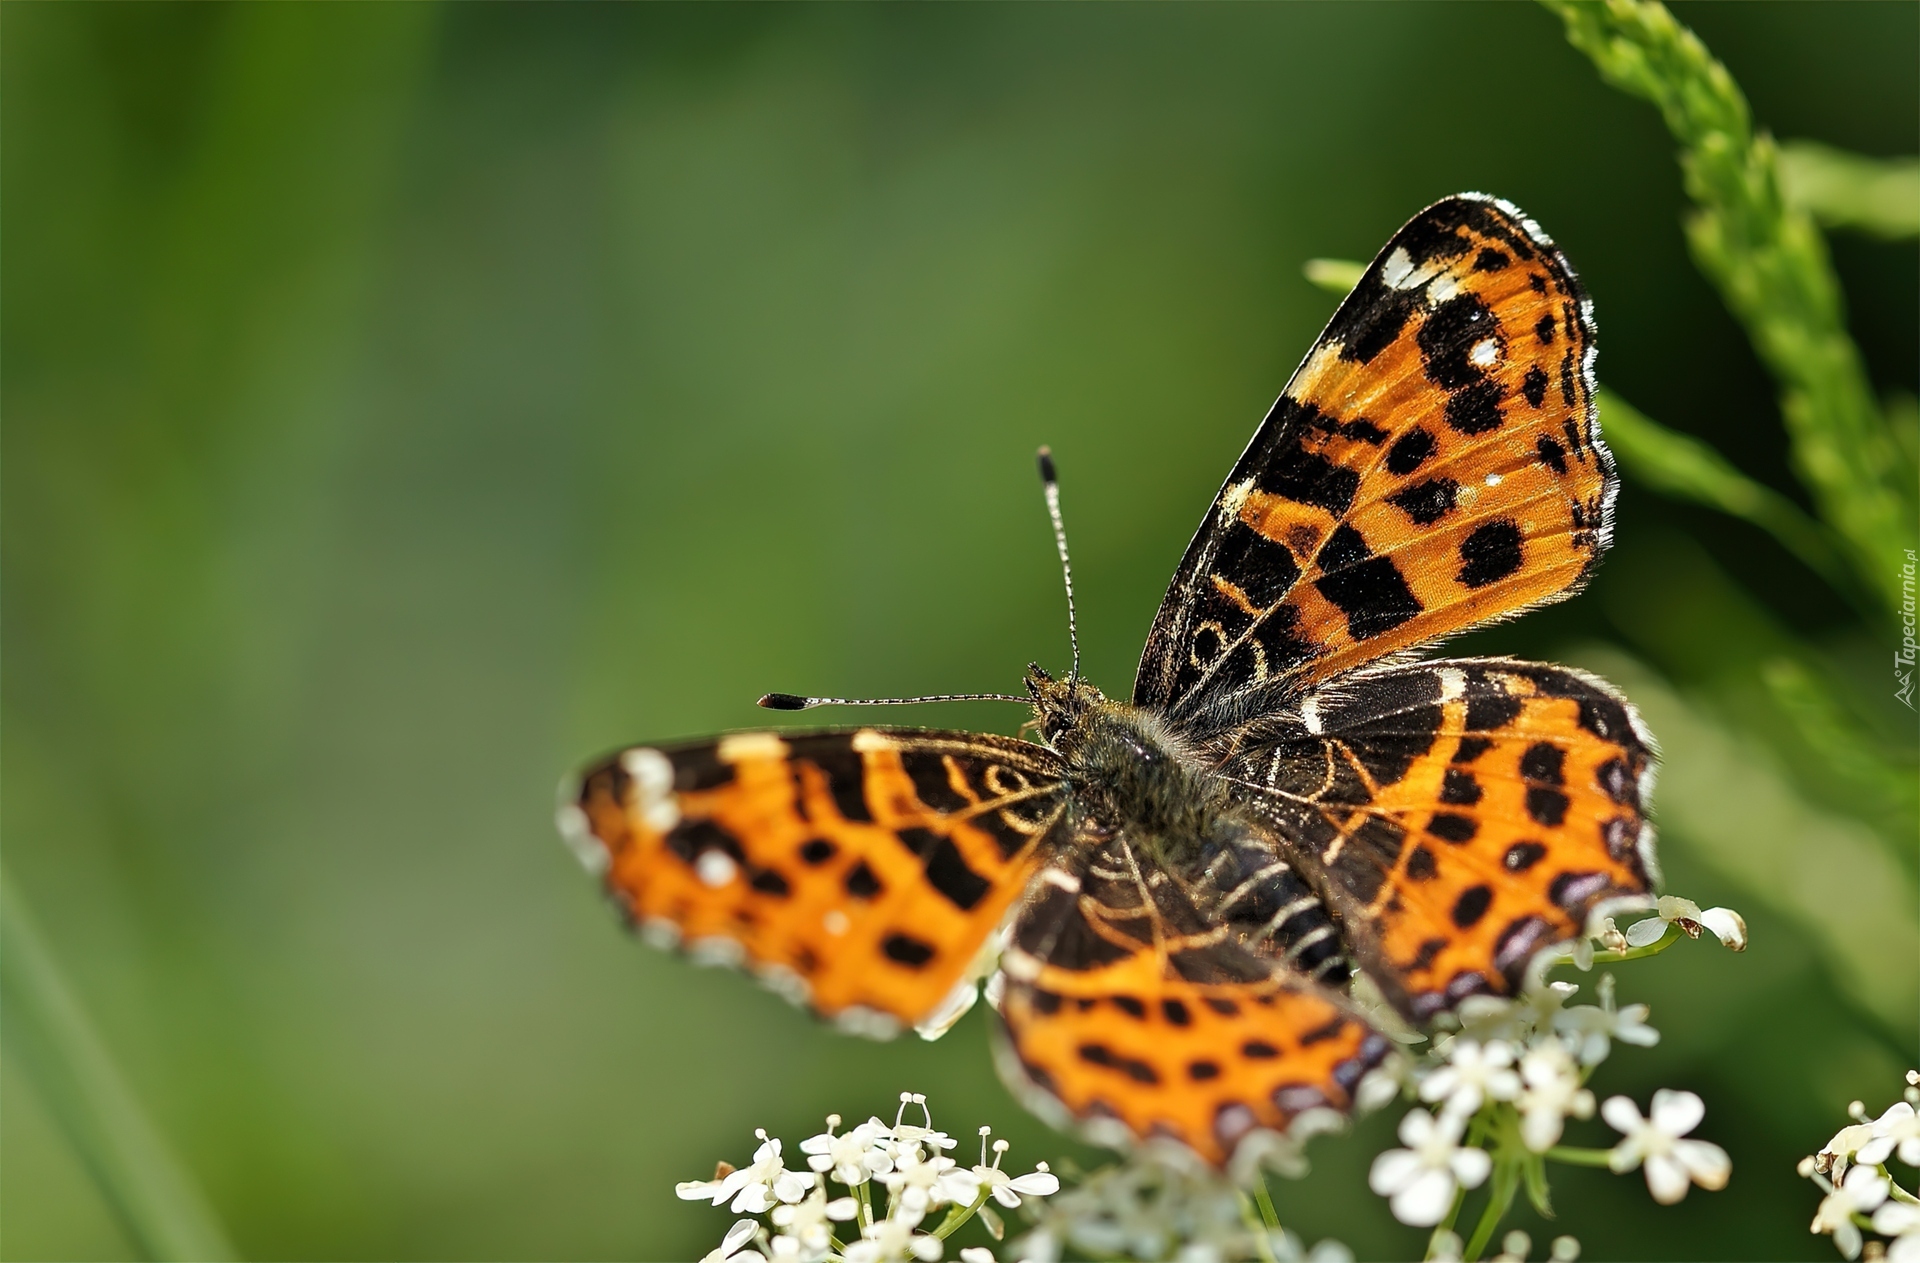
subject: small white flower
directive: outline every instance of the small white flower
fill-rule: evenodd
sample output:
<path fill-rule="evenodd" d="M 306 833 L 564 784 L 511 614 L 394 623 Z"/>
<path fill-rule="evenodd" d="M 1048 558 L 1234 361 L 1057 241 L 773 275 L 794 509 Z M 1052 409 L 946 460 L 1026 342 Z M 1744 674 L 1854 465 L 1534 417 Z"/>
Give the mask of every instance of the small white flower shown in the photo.
<path fill-rule="evenodd" d="M 942 1249 L 940 1238 L 915 1232 L 920 1219 L 905 1217 L 897 1213 L 871 1223 L 864 1229 L 861 1240 L 849 1244 L 843 1255 L 847 1263 L 902 1263 L 910 1257 L 926 1263 L 939 1259 Z"/>
<path fill-rule="evenodd" d="M 977 1185 L 988 1190 L 994 1201 L 1009 1209 L 1019 1207 L 1022 1196 L 1049 1196 L 1059 1191 L 1059 1179 L 1051 1173 L 1046 1162 L 1039 1163 L 1035 1171 L 1018 1177 L 1008 1175 L 1000 1169 L 1000 1164 L 1010 1145 L 1005 1139 L 992 1142 L 993 1155 L 991 1165 L 987 1162 L 987 1139 L 991 1129 L 984 1126 L 980 1130 L 982 1145 L 981 1163 L 972 1169 Z"/>
<path fill-rule="evenodd" d="M 996 1263 L 994 1256 L 989 1249 L 977 1246 L 964 1248 L 959 1253 L 959 1257 L 962 1263 Z"/>
<path fill-rule="evenodd" d="M 1464 1252 L 1464 1243 L 1457 1233 L 1445 1228 L 1435 1230 L 1430 1239 L 1425 1258 L 1431 1263 L 1461 1263 Z"/>
<path fill-rule="evenodd" d="M 1467 1117 L 1475 1113 L 1486 1100 L 1511 1100 L 1521 1091 L 1520 1075 L 1512 1068 L 1515 1058 L 1512 1046 L 1504 1041 L 1485 1044 L 1469 1039 L 1455 1038 L 1448 1050 L 1448 1062 L 1427 1076 L 1420 1086 L 1420 1097 L 1427 1102 L 1444 1102 L 1444 1112 Z"/>
<path fill-rule="evenodd" d="M 1844 1181 L 1831 1189 L 1821 1203 L 1810 1228 L 1810 1232 L 1832 1234 L 1836 1248 L 1849 1260 L 1856 1258 L 1861 1251 L 1862 1240 L 1859 1228 L 1853 1223 L 1852 1215 L 1872 1212 L 1887 1199 L 1889 1181 L 1870 1167 L 1858 1165 L 1848 1172 Z"/>
<path fill-rule="evenodd" d="M 824 1187 L 816 1187 L 810 1196 L 800 1202 L 773 1207 L 770 1217 L 773 1225 L 783 1231 L 771 1241 L 776 1261 L 793 1260 L 797 1263 L 816 1263 L 825 1258 L 831 1249 L 832 1231 L 831 1221 L 845 1221 L 855 1218 L 858 1204 L 850 1196 L 828 1201 Z"/>
<path fill-rule="evenodd" d="M 1696 937 L 1704 927 L 1732 951 L 1744 951 L 1747 945 L 1747 928 L 1741 915 L 1730 908 L 1716 907 L 1702 911 L 1694 901 L 1674 896 L 1664 896 L 1659 899 L 1656 917 L 1637 922 L 1626 930 L 1626 942 L 1633 947 L 1649 946 L 1664 936 L 1669 924 L 1675 924 L 1690 937 Z"/>
<path fill-rule="evenodd" d="M 1520 1075 L 1524 1085 L 1516 1101 L 1521 1114 L 1521 1136 L 1528 1149 L 1537 1153 L 1544 1152 L 1559 1142 L 1564 1130 L 1564 1119 L 1570 1116 L 1584 1119 L 1592 1116 L 1595 1106 L 1594 1094 L 1582 1085 L 1578 1068 L 1566 1046 L 1558 1040 L 1549 1040 L 1531 1048 L 1521 1060 Z"/>
<path fill-rule="evenodd" d="M 1507 1233 L 1503 1238 L 1501 1253 L 1495 1256 L 1492 1263 L 1525 1263 L 1532 1247 L 1531 1236 L 1522 1230 L 1516 1229 Z"/>
<path fill-rule="evenodd" d="M 1659 1033 L 1645 1023 L 1650 1009 L 1644 1004 L 1630 1005 L 1623 1009 L 1615 1009 L 1613 975 L 1605 974 L 1596 987 L 1601 1002 L 1600 1006 L 1582 1005 L 1564 1009 L 1553 1017 L 1554 1030 L 1571 1038 L 1574 1054 L 1583 1065 L 1594 1065 L 1605 1059 L 1609 1052 L 1611 1040 L 1642 1046 L 1652 1046 L 1659 1041 Z"/>
<path fill-rule="evenodd" d="M 780 1140 L 768 1138 L 764 1129 L 756 1129 L 756 1135 L 761 1141 L 752 1164 L 732 1171 L 716 1182 L 696 1182 L 676 1186 L 676 1194 L 689 1201 L 709 1196 L 715 1206 L 731 1197 L 730 1209 L 735 1213 L 761 1214 L 780 1202 L 790 1203 L 801 1200 L 817 1178 L 812 1172 L 787 1172 L 782 1161 Z"/>
<path fill-rule="evenodd" d="M 889 1152 L 897 1162 L 907 1153 L 918 1154 L 922 1148 L 932 1152 L 954 1148 L 957 1142 L 945 1133 L 932 1129 L 930 1112 L 924 1094 L 902 1092 L 900 1096 L 900 1105 L 894 1125 L 889 1131 L 887 1146 Z M 917 1105 L 922 1109 L 924 1125 L 914 1125 L 903 1122 L 905 1113 L 909 1105 Z"/>
<path fill-rule="evenodd" d="M 896 1205 L 905 1208 L 917 1217 L 933 1207 L 949 1203 L 971 1204 L 978 1195 L 980 1178 L 971 1170 L 958 1168 L 954 1160 L 943 1155 L 923 1159 L 916 1148 L 903 1151 L 892 1171 L 881 1177 Z"/>
<path fill-rule="evenodd" d="M 720 1246 L 703 1257 L 699 1263 L 765 1263 L 764 1256 L 756 1250 L 741 1249 L 754 1235 L 760 1225 L 749 1219 L 743 1219 L 736 1222 L 729 1230 Z"/>
<path fill-rule="evenodd" d="M 1895 1103 L 1869 1125 L 1871 1139 L 1858 1147 L 1855 1162 L 1865 1165 L 1881 1165 L 1896 1151 L 1901 1161 L 1909 1166 L 1920 1166 L 1920 1114 L 1905 1100 Z"/>
<path fill-rule="evenodd" d="M 1394 1101 L 1401 1093 L 1403 1089 L 1412 1085 L 1413 1061 L 1401 1049 L 1395 1048 L 1389 1051 L 1380 1063 L 1363 1075 L 1355 1089 L 1355 1104 L 1358 1111 L 1364 1114 L 1371 1113 Z"/>
<path fill-rule="evenodd" d="M 851 1186 L 865 1182 L 892 1169 L 893 1161 L 885 1143 L 891 1139 L 891 1131 L 875 1117 L 837 1136 L 834 1130 L 841 1122 L 840 1115 L 828 1115 L 826 1132 L 804 1139 L 798 1148 L 808 1156 L 808 1165 L 816 1172 L 830 1175 L 838 1182 Z"/>
<path fill-rule="evenodd" d="M 1403 1223 L 1415 1226 L 1437 1225 L 1450 1207 L 1457 1187 L 1475 1188 L 1485 1180 L 1491 1169 L 1491 1158 L 1482 1150 L 1458 1146 L 1466 1121 L 1464 1117 L 1443 1113 L 1437 1120 L 1424 1109 L 1414 1108 L 1402 1118 L 1398 1135 L 1407 1148 L 1387 1150 L 1374 1159 L 1368 1183 L 1375 1193 L 1389 1197 L 1392 1214 Z"/>
<path fill-rule="evenodd" d="M 1920 1263 L 1920 1205 L 1889 1200 L 1881 1205 L 1873 1215 L 1872 1224 L 1874 1231 L 1893 1238 L 1887 1249 L 1888 1263 Z"/>
<path fill-rule="evenodd" d="M 1602 1117 L 1624 1137 L 1610 1153 L 1609 1168 L 1621 1174 L 1644 1164 L 1647 1184 L 1655 1200 L 1663 1204 L 1677 1203 L 1686 1195 L 1690 1182 L 1713 1191 L 1724 1187 L 1730 1175 L 1730 1160 L 1723 1149 L 1709 1142 L 1683 1139 L 1704 1117 L 1704 1104 L 1695 1093 L 1662 1089 L 1654 1093 L 1648 1119 L 1643 1120 L 1636 1105 L 1625 1096 L 1610 1097 L 1601 1107 Z"/>

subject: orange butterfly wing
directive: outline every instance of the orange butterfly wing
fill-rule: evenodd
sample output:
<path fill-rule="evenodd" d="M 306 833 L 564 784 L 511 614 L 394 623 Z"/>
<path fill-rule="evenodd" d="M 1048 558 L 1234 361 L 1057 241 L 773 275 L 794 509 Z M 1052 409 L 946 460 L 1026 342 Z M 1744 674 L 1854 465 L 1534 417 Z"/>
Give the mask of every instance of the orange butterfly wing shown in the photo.
<path fill-rule="evenodd" d="M 929 1019 L 970 977 L 982 944 L 1027 885 L 1065 808 L 1055 757 L 1040 746 L 990 735 L 871 729 L 833 733 L 743 733 L 688 746 L 628 749 L 588 771 L 562 811 L 562 828 L 650 942 L 683 948 L 698 958 L 747 967 L 772 988 L 859 1033 L 882 1036 Z"/>

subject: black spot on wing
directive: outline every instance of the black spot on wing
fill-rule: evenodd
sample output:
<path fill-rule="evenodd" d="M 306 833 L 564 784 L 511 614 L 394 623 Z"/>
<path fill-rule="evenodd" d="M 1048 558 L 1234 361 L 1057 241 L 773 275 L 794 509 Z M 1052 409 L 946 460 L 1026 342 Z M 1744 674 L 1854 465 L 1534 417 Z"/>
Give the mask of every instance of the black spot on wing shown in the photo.
<path fill-rule="evenodd" d="M 1575 909 L 1589 902 L 1610 887 L 1611 881 L 1606 873 L 1591 871 L 1569 871 L 1556 875 L 1549 887 L 1549 896 L 1557 906 L 1568 909 Z"/>
<path fill-rule="evenodd" d="M 830 840 L 815 838 L 803 843 L 798 849 L 799 856 L 803 863 L 815 867 L 825 864 L 837 853 L 838 848 Z"/>
<path fill-rule="evenodd" d="M 785 897 L 791 894 L 791 886 L 783 875 L 773 869 L 762 869 L 755 872 L 749 880 L 749 885 L 758 892 L 775 897 Z"/>
<path fill-rule="evenodd" d="M 1475 673 L 1467 677 L 1465 727 L 1470 732 L 1483 732 L 1503 728 L 1518 716 L 1522 708 L 1522 700 L 1509 694 L 1499 677 Z M 1465 754 L 1469 738 L 1463 738 L 1460 752 L 1456 754 L 1455 761 L 1466 762 L 1476 757 L 1492 743 L 1481 739 L 1482 743 L 1471 756 Z"/>
<path fill-rule="evenodd" d="M 1451 919 L 1456 926 L 1462 929 L 1470 929 L 1484 917 L 1492 902 L 1493 892 L 1489 886 L 1481 884 L 1470 887 L 1459 895 L 1451 910 Z"/>
<path fill-rule="evenodd" d="M 1509 256 L 1497 250 L 1488 248 L 1482 250 L 1474 261 L 1474 270 L 1478 272 L 1493 272 L 1503 270 L 1512 263 Z"/>
<path fill-rule="evenodd" d="M 865 861 L 861 859 L 846 874 L 843 884 L 849 895 L 859 899 L 872 899 L 885 889 L 872 869 Z"/>
<path fill-rule="evenodd" d="M 1540 461 L 1558 475 L 1564 475 L 1567 471 L 1565 456 L 1565 450 L 1560 443 L 1548 436 L 1542 435 L 1536 440 L 1536 453 Z"/>
<path fill-rule="evenodd" d="M 1550 384 L 1547 375 L 1537 364 L 1528 369 L 1522 384 L 1522 393 L 1529 405 L 1537 409 L 1543 405 L 1546 392 Z"/>
<path fill-rule="evenodd" d="M 1533 841 L 1521 841 L 1510 846 L 1503 856 L 1503 867 L 1510 872 L 1525 872 L 1539 862 L 1547 853 L 1547 849 L 1543 844 Z"/>
<path fill-rule="evenodd" d="M 1422 302 L 1420 291 L 1396 291 L 1387 287 L 1371 270 L 1342 305 L 1325 335 L 1341 342 L 1340 359 L 1365 365 L 1394 342 Z"/>
<path fill-rule="evenodd" d="M 1347 620 L 1349 633 L 1355 640 L 1363 640 L 1384 634 L 1420 613 L 1423 607 L 1413 594 L 1398 568 L 1390 557 L 1371 557 L 1366 560 L 1323 575 L 1314 581 L 1315 588 L 1342 611 Z"/>
<path fill-rule="evenodd" d="M 1413 472 L 1435 453 L 1436 445 L 1433 435 L 1424 428 L 1416 427 L 1403 435 L 1389 448 L 1385 463 L 1389 472 L 1398 476 L 1404 476 Z"/>
<path fill-rule="evenodd" d="M 1388 502 L 1400 509 L 1417 525 L 1426 526 L 1438 521 L 1455 507 L 1459 484 L 1452 479 L 1438 478 L 1425 481 L 1387 497 Z"/>
<path fill-rule="evenodd" d="M 921 803 L 937 812 L 948 814 L 961 810 L 970 805 L 969 800 L 953 787 L 945 756 L 933 752 L 906 750 L 901 753 L 902 764 L 914 786 L 915 792 Z"/>
<path fill-rule="evenodd" d="M 1519 527 L 1512 520 L 1500 519 L 1477 527 L 1461 544 L 1459 549 L 1462 565 L 1457 577 L 1459 582 L 1470 588 L 1481 588 L 1505 578 L 1517 571 L 1523 562 L 1522 537 Z"/>
<path fill-rule="evenodd" d="M 1449 398 L 1442 415 L 1449 426 L 1460 433 L 1474 435 L 1488 432 L 1499 427 L 1504 419 L 1500 406 L 1504 391 L 1495 381 L 1480 381 L 1456 390 Z"/>
<path fill-rule="evenodd" d="M 1230 580 L 1255 606 L 1269 608 L 1291 588 L 1300 575 L 1300 568 L 1291 551 L 1284 545 L 1269 539 L 1237 519 L 1226 530 L 1211 567 L 1212 572 Z"/>
<path fill-rule="evenodd" d="M 747 857 L 739 840 L 730 832 L 710 820 L 696 819 L 683 822 L 668 833 L 665 843 L 669 850 L 689 865 L 696 864 L 701 854 L 708 851 L 719 851 L 742 867 L 747 866 Z"/>
<path fill-rule="evenodd" d="M 916 969 L 924 967 L 934 956 L 935 950 L 931 944 L 905 933 L 895 932 L 888 935 L 881 943 L 883 954 L 891 960 L 907 967 Z"/>
<path fill-rule="evenodd" d="M 1282 449 L 1260 480 L 1262 489 L 1288 500 L 1321 508 L 1336 516 L 1343 514 L 1350 508 L 1359 483 L 1359 473 L 1336 465 L 1323 455 L 1295 446 Z"/>
<path fill-rule="evenodd" d="M 841 816 L 849 821 L 869 822 L 874 819 L 865 797 L 865 768 L 862 756 L 850 748 L 844 736 L 796 740 L 792 744 L 795 756 L 812 763 L 825 774 L 831 795 Z"/>
<path fill-rule="evenodd" d="M 1540 317 L 1534 329 L 1537 340 L 1544 345 L 1551 345 L 1554 339 L 1556 322 L 1551 313 Z"/>
<path fill-rule="evenodd" d="M 1534 786 L 1526 790 L 1526 808 L 1529 815 L 1535 822 L 1547 827 L 1557 827 L 1563 823 L 1570 803 L 1568 795 L 1557 789 Z"/>
<path fill-rule="evenodd" d="M 1426 881 L 1431 879 L 1437 874 L 1437 863 L 1434 853 L 1424 845 L 1416 845 L 1408 855 L 1404 870 L 1407 877 L 1415 881 Z"/>
<path fill-rule="evenodd" d="M 1483 381 L 1486 374 L 1470 360 L 1471 347 L 1498 332 L 1498 324 L 1486 303 L 1470 291 L 1464 291 L 1436 306 L 1417 332 L 1416 339 L 1423 355 L 1426 376 L 1444 389 L 1452 391 Z"/>
<path fill-rule="evenodd" d="M 1365 418 L 1361 417 L 1342 423 L 1339 428 L 1339 433 L 1345 437 L 1377 446 L 1384 442 L 1388 432 Z"/>
<path fill-rule="evenodd" d="M 1457 845 L 1471 841 L 1477 834 L 1478 822 L 1471 817 L 1454 813 L 1433 813 L 1426 827 L 1428 833 L 1447 842 Z"/>
<path fill-rule="evenodd" d="M 1449 767 L 1444 772 L 1442 786 L 1439 797 L 1441 802 L 1456 805 L 1472 805 L 1479 802 L 1483 793 L 1482 788 L 1470 771 L 1457 767 Z"/>
<path fill-rule="evenodd" d="M 963 911 L 973 909 L 991 889 L 991 883 L 969 867 L 951 838 L 938 836 L 926 857 L 926 873 L 929 883 L 945 898 Z"/>
<path fill-rule="evenodd" d="M 1535 742 L 1527 747 L 1520 759 L 1520 773 L 1527 780 L 1555 786 L 1564 785 L 1565 750 L 1549 742 Z"/>

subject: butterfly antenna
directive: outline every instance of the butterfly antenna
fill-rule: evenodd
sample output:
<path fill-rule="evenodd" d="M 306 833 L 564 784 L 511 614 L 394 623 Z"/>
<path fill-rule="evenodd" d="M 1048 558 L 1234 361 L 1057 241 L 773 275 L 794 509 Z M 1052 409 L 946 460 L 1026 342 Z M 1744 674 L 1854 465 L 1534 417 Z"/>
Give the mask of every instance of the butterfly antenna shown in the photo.
<path fill-rule="evenodd" d="M 826 705 L 862 706 L 891 705 L 959 701 L 1005 701 L 1031 704 L 1031 698 L 995 693 L 965 693 L 877 699 L 854 699 L 805 696 L 775 692 L 763 695 L 756 703 L 761 707 L 774 710 L 795 711 Z"/>
<path fill-rule="evenodd" d="M 1049 447 L 1044 445 L 1038 449 L 1037 458 L 1047 506 L 1051 520 L 1062 567 L 1068 607 L 1069 632 L 1072 655 L 1072 663 L 1069 684 L 1077 683 L 1080 663 L 1080 659 L 1069 553 L 1061 509 L 1057 470 Z"/>

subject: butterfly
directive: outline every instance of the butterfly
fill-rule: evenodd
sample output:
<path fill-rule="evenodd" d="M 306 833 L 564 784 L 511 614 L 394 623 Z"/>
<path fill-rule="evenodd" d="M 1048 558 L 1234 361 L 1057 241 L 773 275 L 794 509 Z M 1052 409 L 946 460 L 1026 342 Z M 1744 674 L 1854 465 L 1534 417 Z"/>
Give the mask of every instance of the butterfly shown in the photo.
<path fill-rule="evenodd" d="M 1130 700 L 1109 699 L 1084 679 L 1028 668 L 1024 690 L 1036 739 L 904 728 L 740 732 L 701 742 L 628 748 L 594 764 L 562 795 L 561 829 L 647 941 L 738 967 L 845 1029 L 874 1037 L 943 1030 L 970 1006 L 988 969 L 1002 1072 L 1041 1114 L 1105 1144 L 1169 1140 L 1218 1165 L 1314 1111 L 1343 1111 L 1391 1045 L 1349 993 L 1357 969 L 1402 1019 L 1425 1025 L 1472 996 L 1514 994 L 1538 952 L 1586 934 L 1600 915 L 1646 898 L 1658 879 L 1647 809 L 1655 747 L 1628 702 L 1600 679 L 1569 669 L 1502 658 L 1420 659 L 1416 649 L 1578 591 L 1609 544 L 1617 479 L 1595 417 L 1593 310 L 1570 266 L 1539 226 L 1506 201 L 1465 193 L 1429 206 L 1393 235 L 1333 317 L 1235 465 L 1183 557 L 1152 625 Z M 1041 467 L 1064 566 L 1057 483 L 1044 448 Z M 792 710 L 831 700 L 768 694 L 762 704 Z"/>

